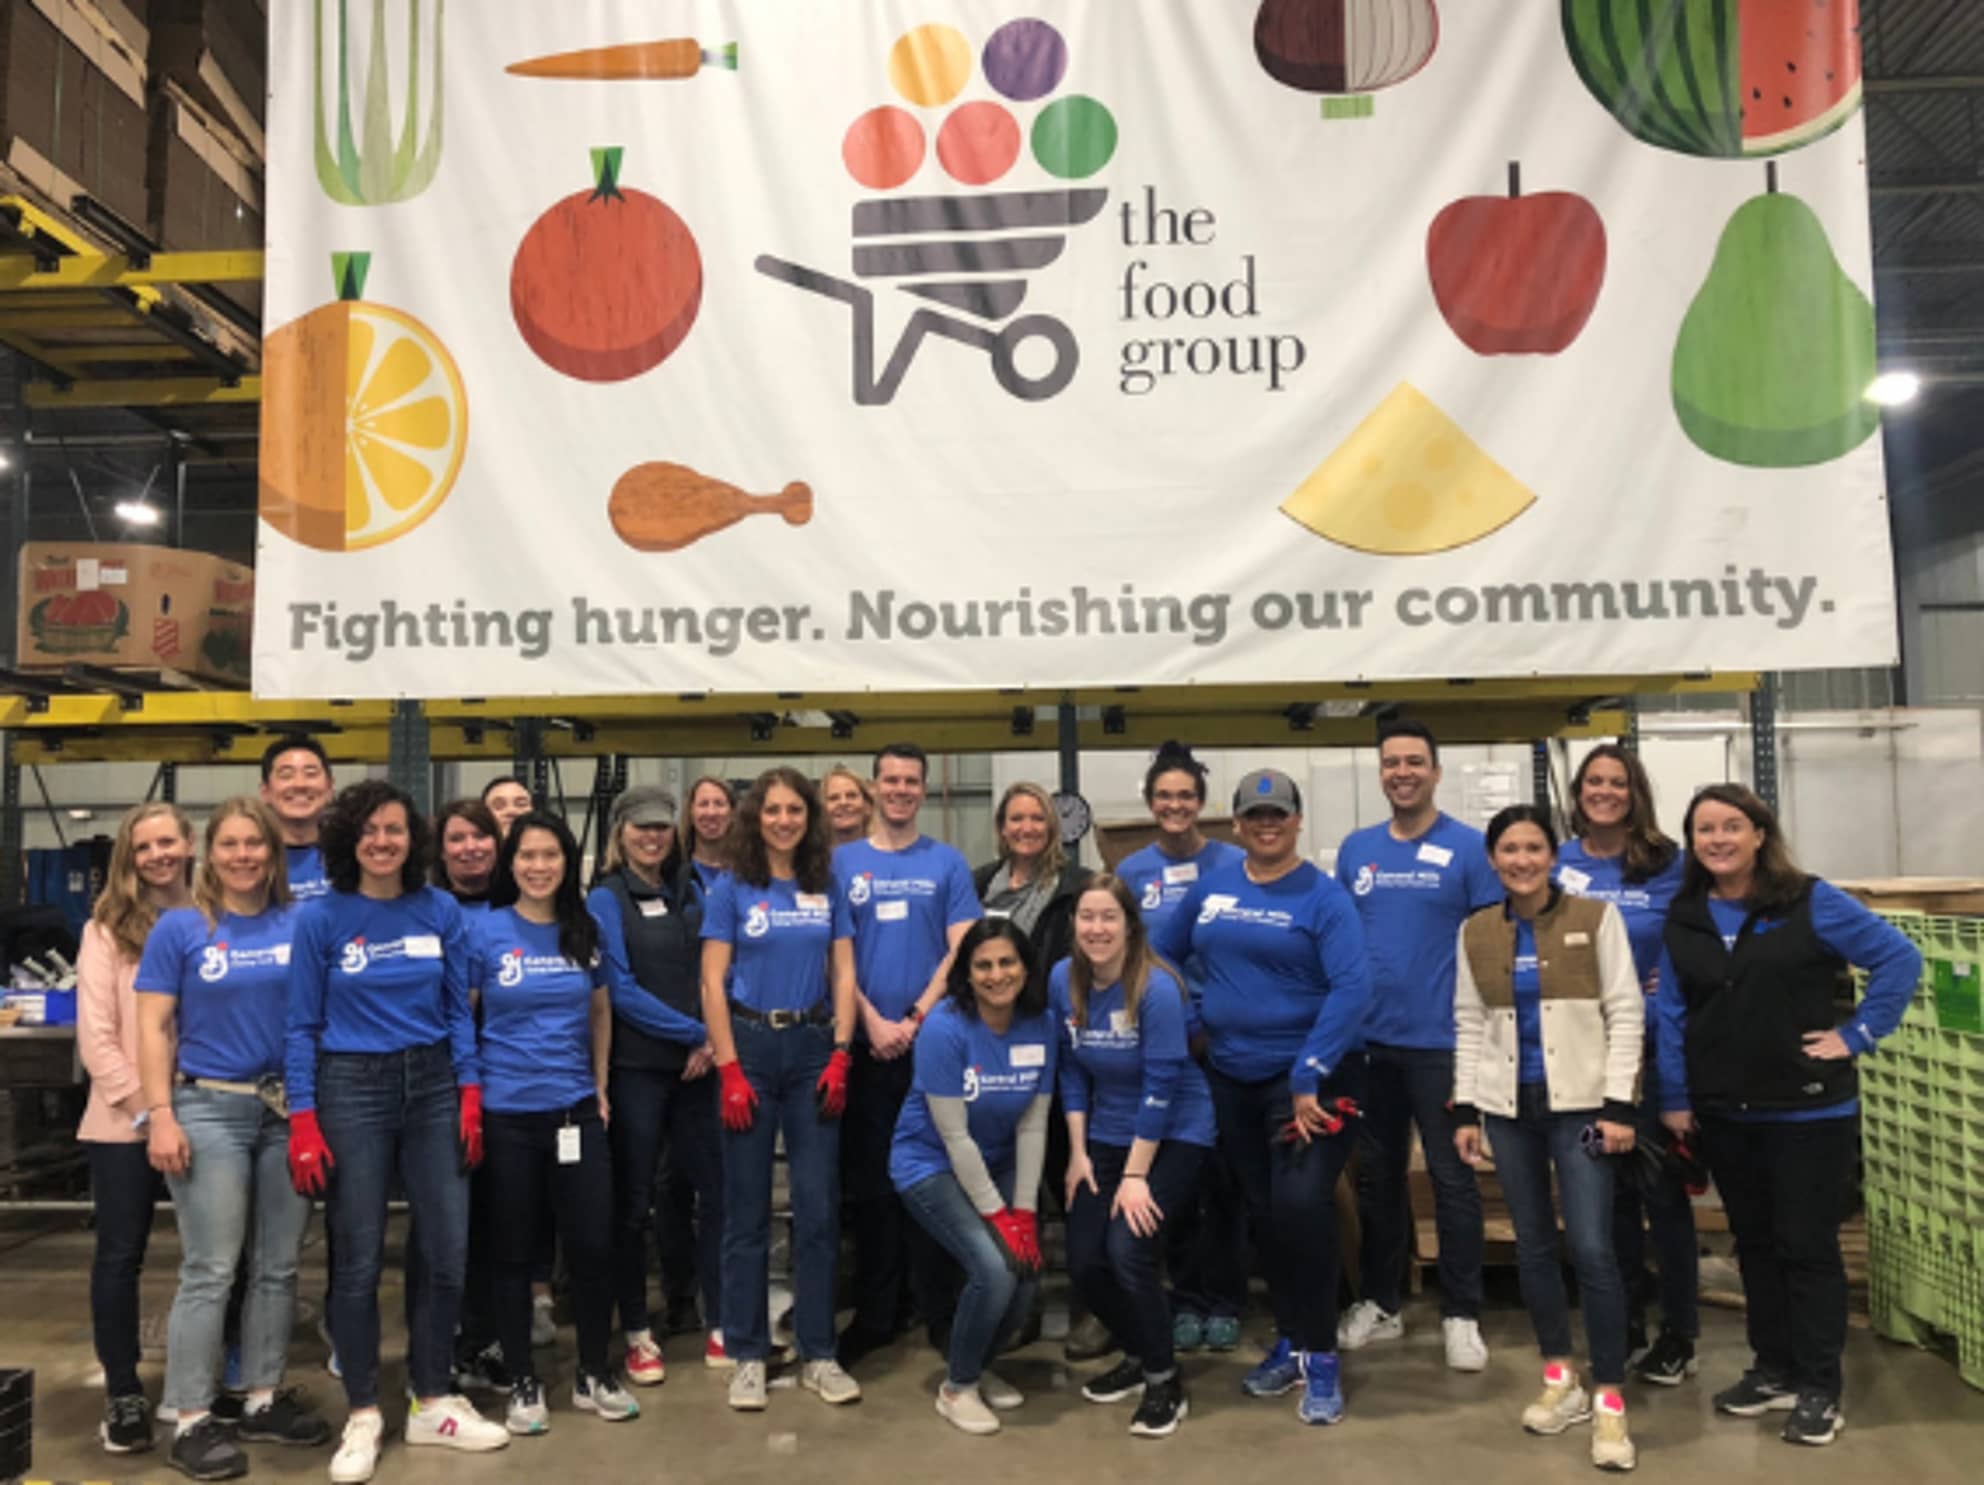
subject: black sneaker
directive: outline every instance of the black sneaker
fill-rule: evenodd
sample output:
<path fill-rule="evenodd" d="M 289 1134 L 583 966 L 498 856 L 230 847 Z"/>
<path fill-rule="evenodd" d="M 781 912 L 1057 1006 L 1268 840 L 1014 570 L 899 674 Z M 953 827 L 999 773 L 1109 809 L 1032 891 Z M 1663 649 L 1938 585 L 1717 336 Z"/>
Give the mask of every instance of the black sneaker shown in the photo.
<path fill-rule="evenodd" d="M 246 1408 L 246 1393 L 221 1389 L 216 1392 L 210 1410 L 211 1417 L 231 1427 L 239 1422 Z"/>
<path fill-rule="evenodd" d="M 1713 1401 L 1718 1412 L 1741 1417 L 1755 1417 L 1771 1411 L 1789 1411 L 1795 1407 L 1798 1400 L 1795 1391 L 1781 1380 L 1751 1368 L 1735 1384 L 1716 1394 Z"/>
<path fill-rule="evenodd" d="M 1116 1402 L 1132 1396 L 1144 1389 L 1145 1383 L 1143 1368 L 1138 1360 L 1125 1356 L 1114 1367 L 1084 1383 L 1081 1389 L 1083 1396 L 1091 1402 L 1103 1404 Z"/>
<path fill-rule="evenodd" d="M 1172 1376 L 1161 1382 L 1147 1382 L 1129 1429 L 1133 1437 L 1160 1438 L 1173 1433 L 1188 1414 L 1188 1403 L 1179 1373 L 1174 1369 Z"/>
<path fill-rule="evenodd" d="M 99 1435 L 106 1453 L 121 1454 L 147 1451 L 154 1447 L 153 1413 L 148 1400 L 142 1393 L 107 1397 Z"/>
<path fill-rule="evenodd" d="M 1685 1379 L 1696 1374 L 1699 1365 L 1692 1340 L 1663 1330 L 1658 1338 L 1633 1365 L 1633 1373 L 1640 1381 L 1659 1386 L 1677 1386 Z"/>
<path fill-rule="evenodd" d="M 332 1428 L 326 1419 L 308 1408 L 294 1389 L 283 1389 L 277 1393 L 270 1404 L 264 1408 L 245 1411 L 237 1429 L 237 1436 L 244 1441 L 264 1442 L 307 1447 L 319 1446 L 329 1441 Z"/>
<path fill-rule="evenodd" d="M 247 1474 L 248 1458 L 233 1438 L 231 1430 L 213 1414 L 209 1414 L 184 1431 L 177 1433 L 168 1450 L 167 1463 L 173 1468 L 195 1480 L 209 1481 L 235 1478 Z"/>
<path fill-rule="evenodd" d="M 455 1374 L 458 1388 L 463 1391 L 507 1393 L 514 1382 L 503 1360 L 500 1342 L 491 1342 L 478 1349 L 463 1348 L 457 1355 Z"/>
<path fill-rule="evenodd" d="M 1816 1446 L 1830 1445 L 1844 1426 L 1843 1416 L 1836 1401 L 1826 1394 L 1808 1391 L 1799 1393 L 1792 1411 L 1783 1428 L 1781 1436 L 1788 1443 Z"/>

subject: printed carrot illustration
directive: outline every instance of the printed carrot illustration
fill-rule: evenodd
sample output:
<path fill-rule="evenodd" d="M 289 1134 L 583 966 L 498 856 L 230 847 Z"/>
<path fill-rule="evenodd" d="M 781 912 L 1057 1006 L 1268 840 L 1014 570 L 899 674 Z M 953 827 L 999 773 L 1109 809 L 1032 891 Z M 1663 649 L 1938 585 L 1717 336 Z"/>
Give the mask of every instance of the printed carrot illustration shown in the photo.
<path fill-rule="evenodd" d="M 681 464 L 658 461 L 638 465 L 619 478 L 609 500 L 609 519 L 620 538 L 638 551 L 676 551 L 705 536 L 721 531 L 750 515 L 778 513 L 792 526 L 807 524 L 813 514 L 813 494 L 807 483 L 793 482 L 774 494 L 754 495 Z"/>
<path fill-rule="evenodd" d="M 618 44 L 533 58 L 509 65 L 505 71 L 516 76 L 569 80 L 623 80 L 682 79 L 692 77 L 704 66 L 737 70 L 737 46 L 734 42 L 715 49 L 704 49 L 692 38 L 675 38 L 647 42 Z"/>

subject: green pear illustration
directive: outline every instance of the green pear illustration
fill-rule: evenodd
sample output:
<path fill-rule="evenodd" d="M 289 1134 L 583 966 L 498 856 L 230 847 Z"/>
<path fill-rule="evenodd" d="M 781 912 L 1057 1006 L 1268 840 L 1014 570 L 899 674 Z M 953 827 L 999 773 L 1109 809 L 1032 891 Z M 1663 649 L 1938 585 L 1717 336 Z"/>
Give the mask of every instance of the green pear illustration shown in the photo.
<path fill-rule="evenodd" d="M 1682 323 L 1672 362 L 1672 396 L 1679 421 L 1691 440 L 1710 455 L 1739 465 L 1795 468 L 1833 460 L 1859 445 L 1879 427 L 1879 409 L 1865 395 L 1876 374 L 1874 317 L 1870 301 L 1839 267 L 1819 217 L 1798 197 L 1777 193 L 1773 167 L 1769 192 L 1740 206 L 1722 233 L 1711 269 Z"/>

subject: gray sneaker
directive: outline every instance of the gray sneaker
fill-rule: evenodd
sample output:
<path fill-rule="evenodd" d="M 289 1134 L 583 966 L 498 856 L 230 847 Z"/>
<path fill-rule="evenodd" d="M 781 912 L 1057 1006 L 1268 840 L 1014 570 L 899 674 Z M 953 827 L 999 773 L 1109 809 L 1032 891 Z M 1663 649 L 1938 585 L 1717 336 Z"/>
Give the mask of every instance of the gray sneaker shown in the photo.
<path fill-rule="evenodd" d="M 744 1411 L 761 1411 L 767 1407 L 767 1383 L 765 1362 L 761 1360 L 739 1360 L 736 1365 L 728 1387 L 728 1403 L 732 1409 Z"/>
<path fill-rule="evenodd" d="M 573 1405 L 579 1410 L 593 1412 L 605 1421 L 621 1421 L 639 1417 L 639 1405 L 611 1372 L 603 1376 L 595 1376 L 581 1371 L 573 1385 Z"/>
<path fill-rule="evenodd" d="M 834 1405 L 842 1405 L 860 1401 L 862 1394 L 860 1385 L 844 1370 L 835 1358 L 806 1361 L 802 1366 L 799 1380 L 802 1388 L 817 1393 L 823 1402 Z"/>

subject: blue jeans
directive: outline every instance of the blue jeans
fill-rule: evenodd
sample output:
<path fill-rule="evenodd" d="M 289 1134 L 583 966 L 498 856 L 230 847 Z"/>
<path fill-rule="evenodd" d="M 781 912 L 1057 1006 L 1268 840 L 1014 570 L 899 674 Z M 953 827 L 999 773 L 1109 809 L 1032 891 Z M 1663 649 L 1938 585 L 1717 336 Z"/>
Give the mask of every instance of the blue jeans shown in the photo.
<path fill-rule="evenodd" d="M 1482 1302 L 1483 1211 L 1476 1173 L 1460 1160 L 1455 1148 L 1448 1105 L 1453 1093 L 1454 1053 L 1447 1050 L 1370 1045 L 1367 1090 L 1358 1127 L 1358 1190 L 1362 1243 L 1360 1294 L 1393 1314 L 1399 1310 L 1409 1239 L 1408 1170 L 1411 1129 L 1417 1125 L 1433 1190 L 1443 1317 L 1478 1318 Z"/>
<path fill-rule="evenodd" d="M 1170 1301 L 1173 1311 L 1197 1316 L 1238 1318 L 1244 1308 L 1248 1287 L 1250 1235 L 1245 1198 L 1224 1156 L 1216 1147 L 1203 1151 L 1195 1189 L 1176 1211 L 1165 1204 L 1166 1219 L 1162 1230 L 1171 1285 Z"/>
<path fill-rule="evenodd" d="M 622 1329 L 631 1331 L 648 1327 L 647 1274 L 649 1228 L 662 1229 L 668 1218 L 656 1208 L 668 1199 L 657 1187 L 657 1161 L 665 1143 L 674 1177 L 687 1179 L 695 1192 L 694 1274 L 701 1291 L 706 1325 L 720 1325 L 724 1172 L 717 1098 L 719 1078 L 714 1072 L 686 1082 L 680 1070 L 615 1066 L 608 1074 L 614 1187 L 613 1280 Z M 674 1276 L 663 1271 L 666 1293 L 678 1294 Z"/>
<path fill-rule="evenodd" d="M 281 1380 L 294 1314 L 298 1256 L 311 1205 L 291 1185 L 287 1163 L 288 1123 L 253 1094 L 223 1092 L 182 1084 L 172 1089 L 173 1112 L 191 1148 L 187 1174 L 168 1177 L 182 1245 L 180 1281 L 169 1319 L 164 1403 L 185 1413 L 210 1409 L 222 1360 L 225 1317 L 245 1243 L 249 1277 L 241 1319 L 242 1383 L 246 1389 L 274 1388 Z"/>
<path fill-rule="evenodd" d="M 1014 1271 L 1002 1242 L 968 1198 L 955 1176 L 945 1171 L 929 1177 L 900 1193 L 907 1209 L 926 1232 L 962 1267 L 964 1278 L 951 1326 L 947 1370 L 949 1384 L 958 1389 L 976 1384 L 988 1364 L 1018 1330 L 1030 1311 L 1038 1279 Z M 1007 1202 L 1012 1201 L 1012 1171 L 997 1180 Z"/>
<path fill-rule="evenodd" d="M 1643 1319 L 1643 1286 L 1649 1234 L 1659 1268 L 1658 1292 L 1662 1333 L 1692 1340 L 1698 1336 L 1699 1248 L 1691 1198 L 1679 1176 L 1665 1171 L 1651 1189 L 1624 1179 L 1616 1183 L 1614 1210 L 1614 1247 L 1628 1299 L 1628 1315 Z M 1643 1072 L 1640 1129 L 1649 1133 L 1658 1127 L 1659 1106 L 1657 1069 L 1650 1055 Z"/>
<path fill-rule="evenodd" d="M 1161 1141 L 1148 1170 L 1148 1191 L 1165 1218 L 1156 1232 L 1145 1238 L 1132 1233 L 1125 1218 L 1110 1213 L 1131 1148 L 1090 1141 L 1086 1147 L 1098 1188 L 1079 1187 L 1067 1212 L 1065 1238 L 1070 1281 L 1091 1310 L 1129 1356 L 1141 1361 L 1147 1376 L 1164 1376 L 1174 1369 L 1172 1315 L 1163 1284 L 1162 1255 L 1171 1213 L 1187 1210 L 1198 1193 L 1200 1165 L 1208 1152 L 1201 1147 L 1172 1140 Z"/>
<path fill-rule="evenodd" d="M 316 1105 L 320 1124 L 334 1161 L 326 1207 L 335 1261 L 328 1314 L 350 1407 L 374 1407 L 378 1402 L 379 1332 L 378 1287 L 383 1266 L 388 1197 L 394 1172 L 399 1173 L 413 1216 L 408 1238 L 423 1274 L 409 1326 L 408 1376 L 415 1395 L 426 1399 L 451 1391 L 452 1342 L 464 1285 L 469 1197 L 458 1146 L 458 1098 L 450 1049 L 445 1042 L 388 1053 L 322 1053 L 318 1059 Z"/>
<path fill-rule="evenodd" d="M 794 1220 L 793 1258 L 798 1346 L 803 1360 L 825 1360 L 836 1356 L 835 1289 L 838 1248 L 838 1130 L 816 1110 L 815 1085 L 832 1051 L 832 1032 L 826 1024 L 809 1024 L 778 1030 L 737 1017 L 732 1020 L 737 1061 L 759 1099 L 750 1129 L 723 1133 L 724 1213 L 722 1257 L 722 1324 L 726 1354 L 739 1361 L 767 1359 L 771 1345 L 767 1294 L 775 1140 L 783 1131 Z"/>
<path fill-rule="evenodd" d="M 1544 1084 L 1521 1084 L 1516 1119 L 1484 1115 L 1494 1163 L 1515 1226 L 1520 1287 L 1544 1357 L 1571 1357 L 1573 1349 L 1569 1307 L 1558 1250 L 1558 1226 L 1552 1203 L 1551 1176 L 1553 1165 L 1563 1209 L 1563 1225 L 1579 1284 L 1593 1379 L 1600 1386 L 1618 1386 L 1624 1382 L 1626 1355 L 1625 1294 L 1614 1257 L 1611 1229 L 1614 1177 L 1612 1159 L 1587 1155 L 1580 1144 L 1580 1133 L 1597 1118 L 1596 1111 L 1551 1112 Z"/>

